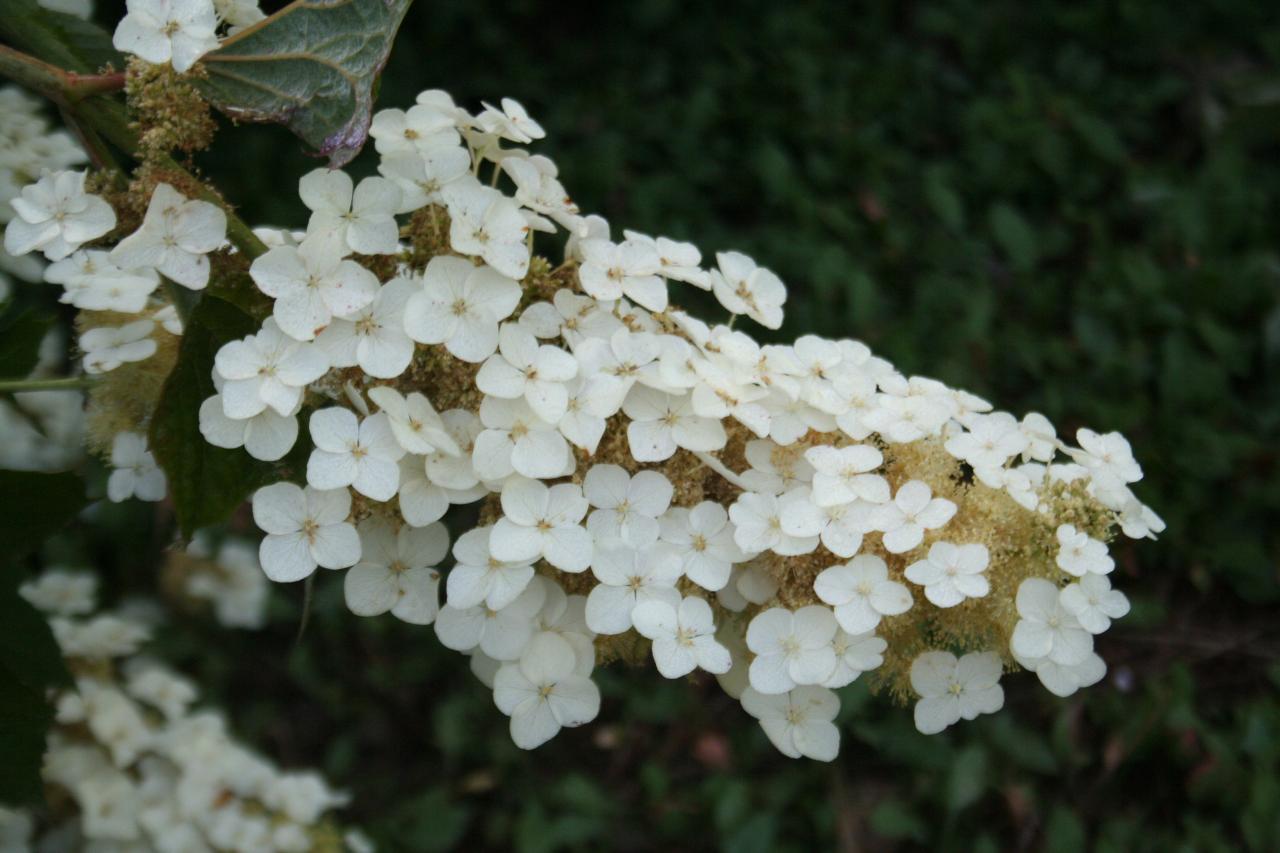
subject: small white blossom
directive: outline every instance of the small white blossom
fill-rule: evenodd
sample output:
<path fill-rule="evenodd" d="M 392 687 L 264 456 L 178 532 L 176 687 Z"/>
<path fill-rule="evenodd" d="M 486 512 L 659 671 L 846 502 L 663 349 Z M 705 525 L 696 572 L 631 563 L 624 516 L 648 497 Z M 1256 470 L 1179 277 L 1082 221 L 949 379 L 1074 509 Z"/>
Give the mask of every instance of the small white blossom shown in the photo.
<path fill-rule="evenodd" d="M 300 178 L 300 199 L 312 212 L 308 225 L 308 233 L 330 236 L 351 251 L 367 255 L 396 253 L 399 247 L 399 229 L 394 217 L 402 204 L 402 193 L 394 182 L 380 177 L 368 177 L 355 186 L 350 176 L 340 170 L 317 169 Z"/>
<path fill-rule="evenodd" d="M 1079 578 L 1088 574 L 1107 575 L 1114 569 L 1114 560 L 1109 554 L 1105 543 L 1093 538 L 1068 523 L 1058 527 L 1056 534 L 1060 547 L 1055 561 L 1059 568 Z"/>
<path fill-rule="evenodd" d="M 632 614 L 638 604 L 653 600 L 664 601 L 676 607 L 681 597 L 675 586 L 681 575 L 681 559 L 674 550 L 661 545 L 638 551 L 621 544 L 596 547 L 590 567 L 599 584 L 592 588 L 587 598 L 585 616 L 589 629 L 599 634 L 620 634 L 633 626 Z"/>
<path fill-rule="evenodd" d="M 1049 581 L 1038 578 L 1028 578 L 1020 584 L 1016 597 L 1016 606 L 1020 618 L 1011 637 L 1010 646 L 1014 654 L 1025 659 L 1047 658 L 1055 664 L 1073 666 L 1083 661 L 1092 653 L 1093 646 L 1091 634 L 1082 627 L 1075 614 L 1061 602 L 1059 588 Z"/>
<path fill-rule="evenodd" d="M 327 490 L 351 486 L 359 493 L 378 501 L 385 501 L 394 496 L 399 484 L 399 461 L 405 451 L 396 440 L 387 415 L 380 413 L 360 420 L 347 408 L 331 407 L 313 412 L 309 422 L 310 433 L 315 445 L 307 464 L 307 483 L 317 489 Z"/>
<path fill-rule="evenodd" d="M 888 568 L 883 559 L 876 555 L 864 554 L 855 557 L 847 563 L 836 565 L 826 569 L 815 578 L 814 589 L 820 599 L 833 607 L 836 620 L 843 629 L 852 634 L 860 634 L 874 629 L 884 616 L 894 616 L 905 612 L 912 607 L 912 597 L 907 587 L 889 578 Z"/>
<path fill-rule="evenodd" d="M 541 126 L 529 116 L 524 107 L 516 100 L 509 98 L 502 98 L 500 110 L 488 104 L 483 105 L 485 109 L 477 118 L 477 122 L 486 132 L 496 134 L 512 141 L 524 144 L 545 137 L 545 132 Z"/>
<path fill-rule="evenodd" d="M 97 374 L 111 371 L 126 363 L 138 362 L 148 359 L 156 352 L 157 343 L 151 336 L 155 329 L 155 323 L 148 318 L 117 327 L 98 327 L 90 329 L 80 336 L 79 345 L 84 355 L 83 362 L 86 373 Z"/>
<path fill-rule="evenodd" d="M 486 480 L 503 480 L 514 472 L 530 478 L 548 478 L 562 476 L 571 472 L 573 461 L 567 442 L 554 426 L 540 419 L 522 398 L 514 401 L 485 396 L 480 407 L 480 419 L 485 428 L 475 440 L 472 461 L 476 474 Z"/>
<path fill-rule="evenodd" d="M 917 729 L 924 734 L 935 734 L 963 719 L 972 720 L 981 714 L 997 712 L 1004 704 L 1004 692 L 998 682 L 1003 668 L 999 656 L 990 652 L 966 654 L 958 660 L 949 652 L 933 651 L 921 654 L 913 662 L 910 673 L 912 687 L 921 697 L 915 707 L 914 716 Z"/>
<path fill-rule="evenodd" d="M 167 183 L 160 183 L 155 187 L 142 223 L 138 230 L 121 241 L 111 252 L 111 259 L 123 268 L 152 268 L 173 281 L 189 289 L 200 290 L 207 286 L 211 264 L 207 255 L 225 244 L 226 216 L 220 207 L 205 201 L 188 199 Z"/>
<path fill-rule="evenodd" d="M 784 530 L 782 521 L 783 503 L 777 496 L 744 491 L 729 509 L 729 515 L 734 525 L 734 541 L 744 553 L 752 555 L 768 550 L 786 556 L 810 553 L 818 546 L 819 538 L 817 534 L 803 537 L 792 536 Z"/>
<path fill-rule="evenodd" d="M 517 280 L 523 279 L 528 271 L 530 252 L 526 242 L 528 227 L 516 204 L 501 193 L 471 180 L 450 184 L 443 192 L 450 216 L 450 244 L 455 252 L 479 257 L 500 274 Z"/>
<path fill-rule="evenodd" d="M 153 269 L 123 269 L 110 259 L 110 252 L 90 249 L 79 251 L 46 267 L 43 273 L 44 281 L 54 284 L 61 284 L 66 290 L 60 300 L 83 310 L 139 313 L 145 309 L 149 297 L 159 285 L 159 277 Z"/>
<path fill-rule="evenodd" d="M 517 282 L 487 266 L 476 267 L 464 259 L 439 255 L 430 261 L 423 276 L 423 289 L 411 297 L 405 308 L 404 328 L 413 340 L 427 344 L 443 344 L 450 353 L 460 359 L 474 363 L 483 362 L 497 348 L 499 336 L 498 324 L 516 308 L 521 296 L 521 288 Z"/>
<path fill-rule="evenodd" d="M 979 470 L 1000 467 L 1028 448 L 1029 441 L 1012 415 L 1000 412 L 989 415 L 975 416 L 966 422 L 968 429 L 949 438 L 945 443 L 946 452 Z"/>
<path fill-rule="evenodd" d="M 652 641 L 652 654 L 659 672 L 667 679 L 681 678 L 698 668 L 711 673 L 720 674 L 728 671 L 732 663 L 729 651 L 715 639 L 715 626 L 711 608 L 703 598 L 685 597 L 675 606 L 665 600 L 652 600 L 637 604 L 631 615 L 636 631 Z"/>
<path fill-rule="evenodd" d="M 657 273 L 660 267 L 659 258 L 653 246 L 630 240 L 615 245 L 607 240 L 586 240 L 579 245 L 584 259 L 578 271 L 580 284 L 587 294 L 601 300 L 616 300 L 625 297 L 652 311 L 663 311 L 667 305 L 667 287 Z"/>
<path fill-rule="evenodd" d="M 226 449 L 243 448 L 254 458 L 265 461 L 276 461 L 284 457 L 296 442 L 299 430 L 297 417 L 293 414 L 282 416 L 269 406 L 250 418 L 234 419 L 227 416 L 222 394 L 214 394 L 202 403 L 198 412 L 199 426 L 202 436 L 212 445 Z"/>
<path fill-rule="evenodd" d="M 719 503 L 705 501 L 690 509 L 675 506 L 659 519 L 662 540 L 676 547 L 681 556 L 684 575 L 705 589 L 713 591 L 724 589 L 729 580 L 733 564 L 744 561 L 745 556 L 734 540 L 734 529 L 727 512 Z"/>
<path fill-rule="evenodd" d="M 356 528 L 346 521 L 350 511 L 350 496 L 346 489 L 320 491 L 309 487 L 301 488 L 287 481 L 260 488 L 253 496 L 252 506 L 255 523 L 267 533 L 260 545 L 259 556 L 263 570 L 270 579 L 279 582 L 291 582 L 309 577 L 318 566 L 331 569 L 349 568 L 360 559 L 361 547 Z"/>
<path fill-rule="evenodd" d="M 146 438 L 140 434 L 122 431 L 115 436 L 111 453 L 111 463 L 113 470 L 107 482 L 108 497 L 113 502 L 120 502 L 132 497 L 147 501 L 160 501 L 165 497 L 167 485 L 164 471 L 159 468 L 153 455 L 147 448 Z"/>
<path fill-rule="evenodd" d="M 1124 594 L 1112 588 L 1107 576 L 1088 574 L 1062 589 L 1060 599 L 1062 606 L 1072 613 L 1083 628 L 1093 634 L 1100 634 L 1109 629 L 1112 620 L 1125 616 L 1130 611 L 1130 603 Z"/>
<path fill-rule="evenodd" d="M 579 726 L 594 719 L 599 712 L 600 696 L 598 689 L 589 679 L 575 673 L 576 658 L 572 646 L 561 636 L 547 631 L 535 636 L 516 663 L 504 664 L 494 677 L 494 699 L 498 709 L 511 717 L 510 731 L 514 744 L 523 749 L 533 749 L 554 737 L 561 728 Z"/>
<path fill-rule="evenodd" d="M 851 445 L 840 448 L 821 446 L 811 448 L 805 452 L 805 459 L 813 468 L 813 502 L 820 507 L 846 504 L 859 499 L 874 503 L 888 503 L 890 496 L 889 483 L 881 476 L 868 473 L 883 464 L 883 456 L 879 450 L 868 445 Z"/>
<path fill-rule="evenodd" d="M 807 757 L 818 761 L 833 761 L 838 754 L 840 740 L 839 729 L 832 723 L 839 711 L 839 701 L 835 693 L 821 686 L 801 686 L 777 695 L 767 695 L 749 687 L 742 692 L 741 700 L 744 709 L 759 721 L 768 738 L 779 751 L 791 758 Z"/>
<path fill-rule="evenodd" d="M 447 600 L 450 606 L 461 609 L 483 604 L 488 609 L 497 611 L 508 605 L 525 590 L 535 575 L 530 561 L 502 561 L 492 556 L 491 545 L 493 526 L 474 528 L 459 537 L 452 550 L 456 563 L 447 578 Z"/>
<path fill-rule="evenodd" d="M 283 333 L 272 319 L 268 319 L 259 332 L 240 341 L 232 341 L 220 348 L 215 358 L 215 370 L 225 381 L 220 392 L 226 417 L 239 420 L 253 417 L 269 407 L 282 417 L 292 417 L 301 404 L 304 389 L 330 369 L 327 357 L 313 344 L 296 341 Z"/>
<path fill-rule="evenodd" d="M 379 291 L 379 283 L 373 273 L 351 260 L 345 259 L 346 247 L 334 234 L 311 234 L 296 247 L 288 246 L 274 248 L 255 259 L 250 267 L 250 276 L 264 293 L 274 298 L 273 316 L 282 331 L 300 341 L 311 341 L 336 317 L 350 317 L 373 302 Z"/>
<path fill-rule="evenodd" d="M 696 452 L 714 451 L 724 447 L 727 437 L 723 424 L 717 419 L 695 415 L 689 396 L 675 396 L 642 386 L 636 386 L 629 393 L 623 406 L 623 411 L 629 419 L 627 434 L 632 457 L 639 462 L 655 462 L 667 460 L 680 448 Z"/>
<path fill-rule="evenodd" d="M 923 481 L 913 480 L 902 485 L 892 501 L 877 509 L 874 521 L 876 528 L 883 532 L 883 540 L 886 550 L 894 554 L 900 554 L 912 550 L 922 542 L 925 530 L 936 529 L 946 524 L 954 515 L 957 508 L 954 503 L 944 498 L 933 498 L 931 488 Z"/>
<path fill-rule="evenodd" d="M 828 680 L 836 669 L 837 661 L 832 642 L 839 627 L 830 608 L 812 605 L 793 611 L 778 607 L 766 610 L 756 615 L 749 624 L 746 635 L 747 646 L 756 656 L 750 666 L 749 674 L 751 687 L 763 694 L 783 694 L 799 685 L 819 685 Z"/>
<path fill-rule="evenodd" d="M 856 680 L 859 675 L 879 667 L 883 662 L 883 654 L 887 647 L 886 641 L 870 632 L 854 635 L 840 629 L 831 643 L 837 658 L 836 668 L 823 686 L 834 689 L 845 686 Z"/>
<path fill-rule="evenodd" d="M 51 261 L 57 261 L 67 257 L 81 245 L 104 235 L 116 226 L 116 215 L 111 206 L 100 197 L 85 192 L 84 185 L 87 172 L 62 171 L 44 175 L 36 182 L 23 187 L 21 194 L 10 201 L 16 215 L 5 228 L 4 251 L 17 257 L 38 249 Z"/>
<path fill-rule="evenodd" d="M 516 323 L 505 323 L 499 329 L 498 353 L 490 356 L 481 367 L 475 378 L 476 387 L 486 394 L 505 399 L 524 398 L 539 417 L 550 423 L 558 422 L 567 410 L 568 392 L 565 383 L 574 378 L 579 367 L 573 356 L 559 347 L 539 344 L 534 335 Z"/>
<path fill-rule="evenodd" d="M 541 558 L 562 571 L 582 572 L 592 563 L 592 537 L 581 524 L 589 505 L 576 484 L 564 483 L 549 487 L 537 480 L 514 476 L 503 485 L 501 503 L 504 515 L 495 524 L 490 546 L 494 558 L 505 561 L 532 562 Z"/>
<path fill-rule="evenodd" d="M 218 48 L 218 41 L 215 33 L 217 22 L 213 4 L 208 0 L 127 0 L 127 14 L 116 27 L 112 42 L 117 49 L 137 56 L 153 64 L 171 63 L 176 72 L 185 73 L 205 54 Z"/>
<path fill-rule="evenodd" d="M 659 536 L 658 517 L 668 510 L 674 491 L 673 486 L 664 475 L 655 471 L 640 471 L 632 477 L 618 465 L 595 465 L 588 470 L 583 481 L 583 493 L 591 505 L 596 508 L 587 520 L 587 528 L 597 542 L 618 539 L 638 549 L 652 544 Z"/>
<path fill-rule="evenodd" d="M 786 290 L 780 279 L 770 270 L 758 267 L 752 259 L 738 252 L 722 252 L 717 254 L 719 269 L 711 271 L 710 275 L 713 291 L 722 306 L 734 314 L 745 314 L 767 328 L 776 329 L 781 326 L 783 315 L 782 306 L 786 299 Z"/>
<path fill-rule="evenodd" d="M 333 367 L 349 367 L 358 365 L 365 373 L 374 378 L 390 379 L 402 375 L 412 360 L 416 347 L 404 329 L 404 310 L 408 301 L 419 289 L 416 283 L 404 278 L 395 278 L 379 288 L 373 300 L 344 319 L 334 319 L 316 337 L 315 342 L 326 354 Z"/>
<path fill-rule="evenodd" d="M 517 660 L 535 632 L 535 618 L 546 600 L 546 587 L 537 583 L 530 583 L 512 602 L 499 609 L 490 609 L 482 604 L 467 608 L 457 608 L 448 603 L 441 608 L 435 623 L 436 635 L 447 648 L 467 653 L 477 648 L 492 659 L 503 661 Z"/>
<path fill-rule="evenodd" d="M 373 616 L 388 612 L 405 622 L 420 625 L 431 624 L 439 609 L 438 591 L 440 575 L 435 568 L 448 553 L 449 537 L 445 527 L 438 523 L 423 527 L 402 526 L 396 533 L 386 521 L 370 519 L 362 523 L 359 529 L 361 548 L 360 561 L 347 571 L 343 581 L 346 604 L 355 615 Z"/>
<path fill-rule="evenodd" d="M 387 415 L 391 429 L 397 441 L 406 452 L 425 455 L 437 452 L 456 457 L 462 452 L 444 421 L 424 395 L 415 391 L 405 396 L 389 386 L 377 386 L 368 391 L 369 398 Z"/>
<path fill-rule="evenodd" d="M 924 587 L 925 597 L 936 606 L 944 608 L 955 606 L 965 599 L 986 596 L 990 590 L 990 583 L 983 573 L 989 563 L 989 552 L 985 545 L 979 544 L 956 545 L 945 542 L 936 542 L 931 546 L 926 559 L 920 560 L 908 566 L 904 574 L 908 580 Z"/>

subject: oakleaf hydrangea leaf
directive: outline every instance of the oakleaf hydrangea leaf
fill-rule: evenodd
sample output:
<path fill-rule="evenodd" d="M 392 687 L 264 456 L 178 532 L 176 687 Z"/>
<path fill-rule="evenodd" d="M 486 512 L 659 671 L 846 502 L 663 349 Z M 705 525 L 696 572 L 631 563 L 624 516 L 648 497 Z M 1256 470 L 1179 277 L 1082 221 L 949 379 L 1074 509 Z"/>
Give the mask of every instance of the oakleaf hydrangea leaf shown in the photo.
<path fill-rule="evenodd" d="M 209 76 L 199 85 L 203 93 L 217 108 L 236 120 L 283 123 L 338 168 L 353 159 L 365 142 L 371 118 L 374 85 L 386 61 L 397 30 L 412 0 L 298 0 L 261 22 L 226 40 L 221 48 L 203 58 Z"/>

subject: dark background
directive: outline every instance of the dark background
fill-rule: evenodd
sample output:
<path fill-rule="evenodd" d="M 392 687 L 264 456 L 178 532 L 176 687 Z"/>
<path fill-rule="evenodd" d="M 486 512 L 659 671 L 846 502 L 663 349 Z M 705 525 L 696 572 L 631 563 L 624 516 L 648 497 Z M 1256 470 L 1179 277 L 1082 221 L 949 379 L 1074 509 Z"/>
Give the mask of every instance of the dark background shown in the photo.
<path fill-rule="evenodd" d="M 842 754 L 833 765 L 790 761 L 775 752 L 749 717 L 707 680 L 665 682 L 651 669 L 598 672 L 605 704 L 597 721 L 529 754 L 514 748 L 488 693 L 428 630 L 346 613 L 338 573 L 319 577 L 311 625 L 295 648 L 301 585 L 274 588 L 269 630 L 227 633 L 199 615 L 181 618 L 159 646 L 229 711 L 240 732 L 286 765 L 316 765 L 355 796 L 347 815 L 389 848 L 668 849 L 1198 850 L 1280 850 L 1280 719 L 1277 614 L 1280 297 L 1280 22 L 1270 4 L 1241 0 L 1190 2 L 689 3 L 651 0 L 579 8 L 553 3 L 420 0 L 409 13 L 381 86 L 380 106 L 409 106 L 418 89 L 445 88 L 468 107 L 513 96 L 549 131 L 534 150 L 552 157 L 579 205 L 625 227 L 749 253 L 789 284 L 785 338 L 809 332 L 862 339 L 905 371 L 939 377 L 1014 411 L 1042 410 L 1068 435 L 1081 425 L 1125 432 L 1148 475 L 1137 491 L 1170 525 L 1159 542 L 1117 543 L 1115 581 L 1134 601 L 1134 612 L 1099 642 L 1111 672 L 1102 684 L 1062 701 L 1025 676 L 1008 679 L 1005 711 L 927 739 L 913 731 L 910 712 L 855 685 L 842 691 Z M 316 165 L 279 129 L 244 127 L 224 132 L 200 164 L 252 222 L 302 226 L 295 178 Z M 122 586 L 153 591 L 170 522 L 136 506 L 104 510 L 107 525 L 152 531 L 124 547 L 108 533 L 94 546 Z M 369 150 L 353 169 L 372 170 Z"/>

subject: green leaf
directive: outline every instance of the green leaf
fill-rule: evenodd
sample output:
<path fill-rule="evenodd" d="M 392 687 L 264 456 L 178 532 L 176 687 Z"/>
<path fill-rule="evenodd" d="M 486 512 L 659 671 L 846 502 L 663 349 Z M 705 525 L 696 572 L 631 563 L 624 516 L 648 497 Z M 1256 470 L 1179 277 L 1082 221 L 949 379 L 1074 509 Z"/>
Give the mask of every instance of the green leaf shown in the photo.
<path fill-rule="evenodd" d="M 217 392 L 210 377 L 216 351 L 224 344 L 256 332 L 259 324 L 237 306 L 207 291 L 192 312 L 181 342 L 178 359 L 163 388 L 150 431 L 150 446 L 167 477 L 182 535 L 189 537 L 197 528 L 225 520 L 253 489 L 267 481 L 274 467 L 254 459 L 241 449 L 231 450 L 211 446 L 200 434 L 198 412 L 203 401 Z"/>
<path fill-rule="evenodd" d="M 16 46 L 66 70 L 84 73 L 96 72 L 109 63 L 118 70 L 124 69 L 124 58 L 112 45 L 110 34 L 97 25 L 72 15 L 43 8 L 34 0 L 5 0 L 4 13 L 0 15 L 0 35 Z"/>
<path fill-rule="evenodd" d="M 22 378 L 28 376 L 38 361 L 40 343 L 52 323 L 51 316 L 32 309 L 21 310 L 10 310 L 0 317 L 0 378 Z"/>
<path fill-rule="evenodd" d="M 990 224 L 994 235 L 1002 250 L 1017 271 L 1026 272 L 1034 268 L 1038 255 L 1038 251 L 1034 234 L 1024 218 L 1012 207 L 1003 203 L 999 203 L 992 208 L 990 215 Z"/>
<path fill-rule="evenodd" d="M 338 168 L 351 160 L 365 143 L 372 112 L 375 83 L 386 61 L 395 35 L 412 0 L 297 0 L 267 19 L 227 39 L 219 49 L 203 58 L 209 77 L 199 83 L 202 93 L 219 109 L 235 120 L 282 123 Z"/>
<path fill-rule="evenodd" d="M 43 796 L 41 770 L 48 728 L 53 718 L 53 709 L 45 697 L 49 688 L 72 684 L 60 651 L 45 618 L 16 593 L 18 574 L 11 566 L 7 567 L 0 584 L 0 756 L 0 802 L 11 806 L 39 803 Z"/>
<path fill-rule="evenodd" d="M 82 477 L 72 472 L 48 473 L 0 470 L 0 492 L 13 498 L 6 502 L 5 511 L 0 514 L 0 553 L 8 560 L 31 551 L 52 534 L 69 522 L 86 503 L 86 487 Z"/>
<path fill-rule="evenodd" d="M 970 745 L 963 749 L 956 757 L 949 769 L 946 790 L 946 807 L 949 814 L 957 814 L 967 808 L 979 799 L 986 787 L 987 766 L 986 755 L 982 747 L 975 745 Z"/>
<path fill-rule="evenodd" d="M 926 199 L 936 215 L 951 229 L 958 230 L 963 228 L 965 220 L 964 208 L 960 199 L 949 184 L 945 172 L 942 168 L 935 166 L 926 170 L 924 177 L 924 190 Z"/>

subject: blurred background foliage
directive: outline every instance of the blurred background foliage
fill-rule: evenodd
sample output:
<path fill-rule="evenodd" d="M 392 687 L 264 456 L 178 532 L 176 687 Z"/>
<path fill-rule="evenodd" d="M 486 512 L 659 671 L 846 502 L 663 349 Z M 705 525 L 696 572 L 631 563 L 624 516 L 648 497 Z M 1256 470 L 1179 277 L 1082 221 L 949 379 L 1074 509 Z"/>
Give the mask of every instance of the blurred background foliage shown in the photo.
<path fill-rule="evenodd" d="M 531 0 L 422 0 L 410 11 L 381 84 L 381 106 L 408 106 L 419 89 L 443 87 L 468 106 L 510 95 L 522 101 L 550 134 L 535 149 L 552 157 L 583 210 L 602 212 L 614 225 L 749 253 L 781 275 L 791 292 L 784 338 L 807 332 L 861 338 L 901 368 L 974 390 L 1010 411 L 1042 410 L 1066 433 L 1081 425 L 1126 433 L 1147 473 L 1137 492 L 1169 522 L 1160 543 L 1119 543 L 1117 582 L 1135 601 L 1134 612 L 1101 640 L 1108 680 L 1063 702 L 1025 676 L 1009 680 L 1005 712 L 927 739 L 914 731 L 909 713 L 853 685 L 842 692 L 843 753 L 833 765 L 789 761 L 774 751 L 751 720 L 709 681 L 665 682 L 652 671 L 602 671 L 602 718 L 529 755 L 512 746 L 488 693 L 428 630 L 346 613 L 338 574 L 319 577 L 310 626 L 295 647 L 302 586 L 274 587 L 270 628 L 260 632 L 226 632 L 197 612 L 176 619 L 157 646 L 204 685 L 249 740 L 287 765 L 317 765 L 355 796 L 349 815 L 388 849 L 507 848 L 525 851 L 615 849 L 1250 850 L 1280 850 L 1280 635 L 1278 627 L 1280 376 L 1280 24 L 1271 5 L 1250 0 L 1034 2 L 692 3 L 653 0 L 571 7 Z M 295 179 L 313 166 L 284 130 L 245 126 L 224 134 L 199 164 L 255 222 L 302 226 Z M 62 556 L 108 566 L 107 588 L 154 593 L 173 523 L 162 509 L 100 506 L 97 532 Z M 113 24 L 123 3 L 105 2 L 98 17 Z"/>

